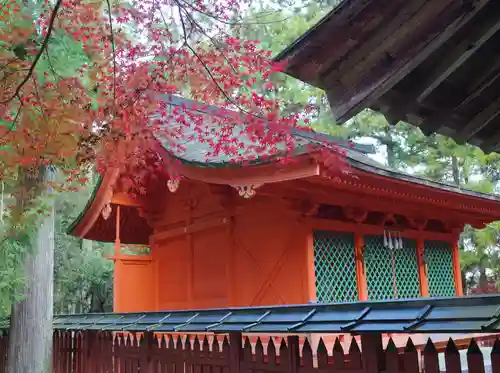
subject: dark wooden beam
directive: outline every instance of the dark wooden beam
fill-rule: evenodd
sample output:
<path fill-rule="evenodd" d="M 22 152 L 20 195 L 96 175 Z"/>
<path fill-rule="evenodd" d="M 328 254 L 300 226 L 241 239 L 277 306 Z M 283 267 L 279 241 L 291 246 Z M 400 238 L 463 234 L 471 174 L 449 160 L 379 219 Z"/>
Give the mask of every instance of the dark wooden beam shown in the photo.
<path fill-rule="evenodd" d="M 487 89 L 497 82 L 500 77 L 500 55 L 497 55 L 494 59 L 488 62 L 488 66 L 482 74 L 481 71 L 477 71 L 476 78 L 472 80 L 468 89 L 468 93 L 467 95 L 454 110 L 458 112 L 463 108 L 470 104 L 473 100 L 477 98 Z"/>
<path fill-rule="evenodd" d="M 500 149 L 500 129 L 496 134 L 490 137 L 485 141 L 483 141 L 480 145 L 481 149 L 487 154 L 491 152 L 498 152 Z"/>
<path fill-rule="evenodd" d="M 482 74 L 479 70 L 475 79 L 470 83 L 470 87 L 466 95 L 457 106 L 452 109 L 444 110 L 440 111 L 439 113 L 428 118 L 419 126 L 424 134 L 436 132 L 440 133 L 443 127 L 458 127 L 462 124 L 470 122 L 472 118 L 466 121 L 457 114 L 456 113 L 460 112 L 473 102 L 476 99 L 482 95 L 484 91 L 488 89 L 499 81 L 500 77 L 500 56 L 497 56 L 492 62 L 488 69 Z M 462 139 L 457 139 L 457 142 L 467 141 Z"/>
<path fill-rule="evenodd" d="M 379 98 L 398 83 L 437 50 L 447 41 L 473 19 L 482 8 L 493 0 L 480 0 L 471 5 L 473 9 L 467 9 L 462 2 L 450 1 L 446 9 L 442 11 L 437 19 L 431 21 L 431 25 L 425 28 L 420 38 L 427 40 L 419 51 L 414 50 L 415 55 L 398 56 L 393 63 L 390 69 L 387 69 L 385 74 L 379 69 L 380 75 L 374 73 L 371 75 L 377 75 L 376 79 L 365 83 L 365 88 L 356 92 L 345 92 L 344 97 L 347 98 L 340 102 L 330 102 L 339 122 L 344 122 L 364 108 L 370 106 Z M 442 29 L 436 30 L 437 26 Z"/>
<path fill-rule="evenodd" d="M 489 106 L 482 110 L 478 113 L 464 126 L 460 129 L 456 135 L 456 140 L 460 142 L 464 142 L 470 140 L 473 136 L 484 128 L 496 117 L 497 117 L 500 111 L 500 97 L 497 97 Z"/>
<path fill-rule="evenodd" d="M 355 36 L 363 26 L 357 24 L 353 25 L 352 20 L 358 18 L 362 12 L 368 9 L 369 13 L 372 7 L 380 7 L 380 2 L 373 0 L 365 0 L 361 1 L 347 1 L 335 8 L 315 25 L 284 49 L 278 55 L 274 57 L 275 61 L 288 61 L 284 72 L 301 80 L 304 80 L 301 74 L 301 67 L 311 60 L 311 55 L 314 60 L 318 55 L 318 51 L 323 54 L 325 45 L 332 46 L 336 48 L 330 48 L 327 59 L 323 57 L 325 62 L 328 61 L 333 62 L 349 50 L 348 49 L 357 47 L 351 38 L 346 38 L 344 33 L 335 31 L 349 29 Z"/>
<path fill-rule="evenodd" d="M 381 27 L 372 38 L 378 37 L 378 33 L 386 37 L 379 40 L 377 45 L 369 45 L 372 49 L 366 49 L 361 45 L 362 59 L 354 63 L 347 60 L 339 77 L 346 87 L 350 87 L 361 79 L 373 76 L 376 81 L 381 77 L 381 72 L 389 67 L 389 70 L 402 63 L 408 58 L 412 58 L 437 34 L 458 16 L 462 8 L 458 6 L 453 6 L 453 1 L 445 0 L 438 1 L 426 1 L 396 30 L 392 34 L 384 35 Z M 391 15 L 384 11 L 381 17 L 389 24 Z M 415 1 L 409 1 L 404 7 L 414 6 Z"/>
<path fill-rule="evenodd" d="M 384 51 L 390 39 L 394 37 L 417 12 L 425 4 L 426 0 L 394 0 L 383 5 L 380 1 L 374 3 L 372 8 L 367 8 L 365 12 L 366 16 L 349 28 L 349 36 L 350 44 L 355 44 L 360 46 L 350 50 L 343 58 L 339 60 L 337 51 L 328 52 L 332 57 L 329 56 L 324 65 L 327 68 L 320 72 L 319 80 L 326 83 L 334 81 L 349 73 L 350 70 L 363 69 L 367 56 L 372 55 L 380 56 Z M 335 61 L 331 58 L 335 56 Z"/>
<path fill-rule="evenodd" d="M 489 17 L 483 20 L 473 29 L 467 32 L 467 37 L 461 40 L 459 44 L 450 51 L 443 50 L 442 57 L 437 66 L 435 66 L 431 72 L 422 82 L 419 89 L 417 89 L 417 101 L 422 102 L 431 94 L 449 77 L 470 58 L 487 42 L 500 30 L 500 20 L 498 17 L 498 11 L 500 8 L 500 4 L 498 2 L 491 4 L 497 8 L 495 9 L 486 8 L 482 11 L 488 12 Z"/>
<path fill-rule="evenodd" d="M 425 120 L 420 126 L 421 129 L 424 134 L 428 135 L 434 132 L 441 133 L 444 127 L 457 127 L 457 123 L 464 123 L 464 121 L 457 113 L 461 111 L 465 108 L 481 95 L 485 91 L 498 81 L 500 77 L 500 54 L 491 63 L 488 69 L 487 68 L 483 74 L 479 70 L 475 79 L 471 83 L 467 94 L 455 108 L 443 111 Z M 463 142 L 463 140 L 456 139 L 459 142 Z"/>

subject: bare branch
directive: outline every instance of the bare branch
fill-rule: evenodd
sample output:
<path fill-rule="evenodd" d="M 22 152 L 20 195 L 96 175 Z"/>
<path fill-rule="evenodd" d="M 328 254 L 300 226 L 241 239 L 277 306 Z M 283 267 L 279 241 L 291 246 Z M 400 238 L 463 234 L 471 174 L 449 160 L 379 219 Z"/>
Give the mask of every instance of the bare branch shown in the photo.
<path fill-rule="evenodd" d="M 220 85 L 205 62 L 188 42 L 186 33 L 186 29 L 183 16 L 181 11 L 181 7 L 179 7 L 179 15 L 181 22 L 184 38 L 186 45 L 191 52 L 198 60 L 202 65 L 207 74 L 214 83 L 218 89 L 226 99 L 229 102 L 234 105 L 237 109 L 243 113 L 247 114 L 254 117 L 258 119 L 264 120 L 266 119 L 262 117 L 250 112 L 243 108 L 230 97 L 227 93 Z"/>
<path fill-rule="evenodd" d="M 274 21 L 260 22 L 230 22 L 223 19 L 214 15 L 204 11 L 198 8 L 184 0 L 179 0 L 175 2 L 182 1 L 185 5 L 189 7 L 196 12 L 202 14 L 219 22 L 230 26 L 234 26 L 257 25 L 262 25 L 278 23 L 283 22 L 289 19 L 293 18 L 293 16 L 286 17 L 282 19 Z M 280 13 L 280 11 L 276 11 L 270 12 L 266 14 Z"/>
<path fill-rule="evenodd" d="M 113 27 L 111 9 L 110 0 L 106 0 L 108 12 L 109 21 L 111 44 L 112 44 L 113 62 L 113 103 L 115 110 L 115 116 L 116 114 L 116 61 L 116 54 L 115 43 Z"/>
<path fill-rule="evenodd" d="M 20 104 L 15 116 L 13 120 L 6 133 L 4 133 L 0 138 L 1 141 L 7 134 L 11 133 L 15 127 L 16 124 L 20 117 L 21 112 L 24 105 L 24 103 L 21 98 L 19 94 L 14 97 L 18 99 Z"/>

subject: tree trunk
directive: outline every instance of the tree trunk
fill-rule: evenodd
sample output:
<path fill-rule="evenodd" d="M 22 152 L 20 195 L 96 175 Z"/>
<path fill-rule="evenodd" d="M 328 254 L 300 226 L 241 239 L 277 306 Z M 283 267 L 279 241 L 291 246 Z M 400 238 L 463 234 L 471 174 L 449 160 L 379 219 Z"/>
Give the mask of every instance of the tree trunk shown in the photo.
<path fill-rule="evenodd" d="M 479 277 L 479 289 L 480 287 L 482 293 L 484 294 L 488 293 L 489 289 L 488 288 L 488 279 L 486 273 L 486 268 L 484 264 L 482 263 L 481 262 L 479 269 L 480 274 Z"/>
<path fill-rule="evenodd" d="M 452 167 L 452 172 L 453 180 L 455 185 L 460 186 L 460 171 L 457 157 L 453 155 L 452 157 L 451 155 Z"/>
<path fill-rule="evenodd" d="M 464 295 L 468 295 L 468 288 L 467 283 L 466 272 L 463 270 L 461 270 L 462 286 L 463 293 Z"/>
<path fill-rule="evenodd" d="M 387 164 L 390 168 L 395 169 L 397 168 L 397 159 L 395 151 L 395 144 L 390 134 L 388 132 L 385 138 L 385 142 L 387 154 Z"/>
<path fill-rule="evenodd" d="M 32 243 L 37 246 L 32 254 L 27 256 L 24 267 L 26 278 L 25 290 L 23 299 L 12 306 L 11 322 L 9 336 L 9 345 L 7 366 L 6 373 L 49 373 L 52 369 L 53 299 L 54 244 L 54 207 L 51 203 L 49 216 L 43 218 Z M 51 172 L 45 169 L 45 173 Z"/>

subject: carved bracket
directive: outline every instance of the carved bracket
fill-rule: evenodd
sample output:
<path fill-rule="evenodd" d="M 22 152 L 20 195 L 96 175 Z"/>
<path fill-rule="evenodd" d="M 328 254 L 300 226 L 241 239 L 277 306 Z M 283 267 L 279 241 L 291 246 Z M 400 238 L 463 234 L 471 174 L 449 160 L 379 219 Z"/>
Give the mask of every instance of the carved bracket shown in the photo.
<path fill-rule="evenodd" d="M 110 216 L 112 211 L 111 205 L 108 201 L 108 203 L 106 203 L 102 210 L 102 216 L 104 220 L 108 220 Z"/>
<path fill-rule="evenodd" d="M 464 224 L 451 221 L 446 221 L 448 222 L 444 222 L 445 231 L 453 233 L 455 235 L 459 236 L 461 232 L 462 232 L 464 228 Z"/>
<path fill-rule="evenodd" d="M 421 231 L 426 227 L 428 221 L 426 220 L 428 219 L 420 218 L 414 218 L 406 217 L 407 220 L 410 226 L 414 229 Z"/>
<path fill-rule="evenodd" d="M 397 221 L 393 213 L 388 213 L 384 215 L 383 221 L 383 225 L 390 224 L 397 224 Z"/>
<path fill-rule="evenodd" d="M 358 223 L 361 223 L 365 221 L 368 215 L 368 211 L 364 209 L 357 207 L 350 206 L 346 206 L 342 208 L 344 216 L 348 219 L 354 221 Z"/>
<path fill-rule="evenodd" d="M 292 210 L 297 211 L 303 216 L 306 217 L 314 216 L 318 213 L 319 205 L 319 204 L 311 202 L 312 201 L 301 199 L 290 199 L 289 202 L 292 209 Z"/>
<path fill-rule="evenodd" d="M 178 190 L 180 183 L 180 179 L 169 179 L 167 182 L 167 186 L 170 192 L 174 193 Z"/>
<path fill-rule="evenodd" d="M 252 184 L 248 185 L 232 185 L 233 189 L 234 187 L 238 192 L 239 196 L 243 197 L 244 198 L 252 198 L 256 193 L 256 189 L 257 189 L 263 185 L 264 184 Z"/>

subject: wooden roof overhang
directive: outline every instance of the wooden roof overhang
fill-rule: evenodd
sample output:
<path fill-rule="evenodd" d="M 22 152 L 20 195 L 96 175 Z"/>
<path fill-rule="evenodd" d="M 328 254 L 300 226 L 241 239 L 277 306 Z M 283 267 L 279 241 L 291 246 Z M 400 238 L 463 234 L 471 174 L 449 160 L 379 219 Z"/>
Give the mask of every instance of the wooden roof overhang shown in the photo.
<path fill-rule="evenodd" d="M 403 215 L 415 219 L 435 219 L 450 225 L 450 229 L 462 228 L 464 223 L 479 227 L 490 222 L 500 219 L 500 199 L 494 196 L 461 189 L 446 184 L 438 183 L 390 170 L 378 164 L 356 151 L 350 150 L 345 154 L 350 168 L 350 174 L 340 174 L 331 178 L 329 169 L 318 161 L 314 154 L 305 154 L 298 156 L 291 164 L 272 163 L 242 167 L 212 168 L 186 164 L 179 165 L 176 171 L 182 178 L 180 188 L 184 182 L 194 181 L 218 185 L 227 185 L 237 188 L 247 186 L 251 187 L 258 186 L 257 193 L 279 195 L 287 190 L 293 192 L 286 196 L 346 207 L 351 207 Z M 108 219 L 104 219 L 101 212 L 107 202 L 122 205 L 121 226 L 121 243 L 148 244 L 151 230 L 146 221 L 138 212 L 139 205 L 121 194 L 112 194 L 113 185 L 118 176 L 114 169 L 106 173 L 97 188 L 94 196 L 79 220 L 72 227 L 69 234 L 97 241 L 111 242 L 115 240 L 116 208 Z M 170 192 L 165 187 L 165 194 Z"/>
<path fill-rule="evenodd" d="M 116 217 L 117 211 L 116 206 L 120 204 L 120 239 L 122 244 L 147 244 L 152 231 L 147 222 L 139 213 L 140 202 L 129 197 L 121 193 L 114 193 L 113 188 L 119 176 L 119 171 L 116 169 L 111 169 L 101 176 L 86 206 L 80 215 L 68 229 L 68 233 L 74 236 L 84 238 L 90 240 L 104 242 L 114 242 L 116 237 Z M 109 202 L 113 207 L 109 216 L 105 219 L 102 213 L 104 208 Z"/>
<path fill-rule="evenodd" d="M 317 24 L 276 57 L 278 61 L 286 61 L 285 73 L 326 91 L 333 112 L 341 124 L 365 108 L 370 108 L 385 114 L 391 124 L 402 120 L 420 127 L 425 134 L 440 133 L 451 137 L 460 143 L 467 142 L 479 146 L 486 152 L 500 151 L 500 2 L 493 0 L 458 1 L 454 0 L 393 0 L 388 2 L 376 0 L 345 0 Z"/>

